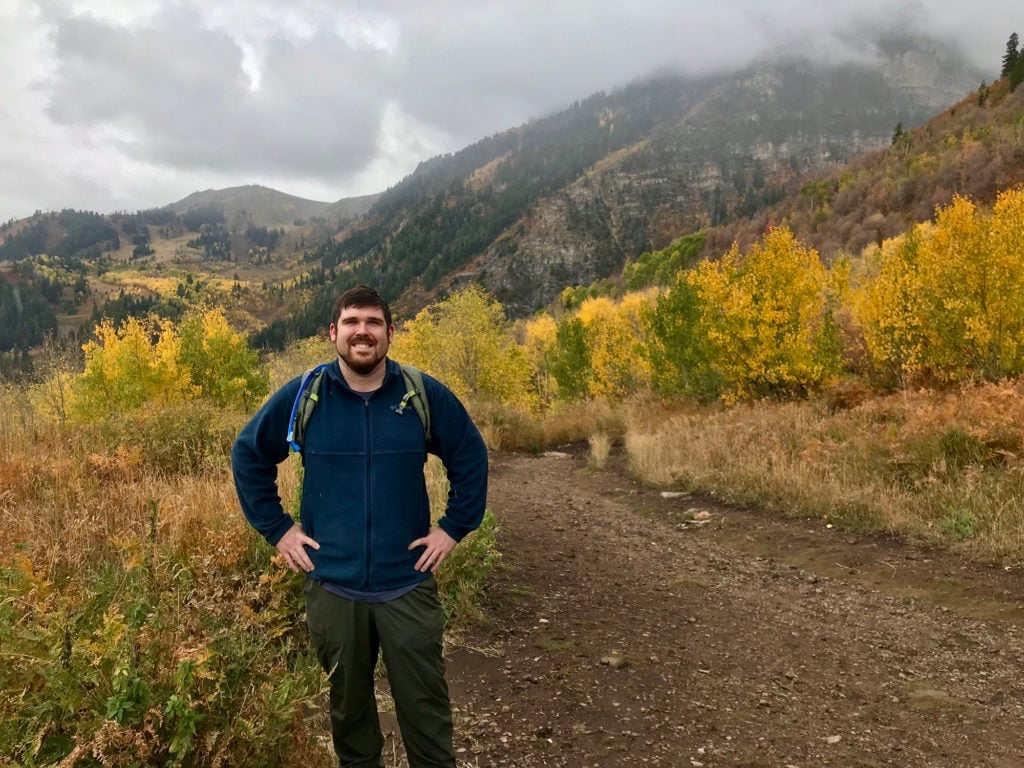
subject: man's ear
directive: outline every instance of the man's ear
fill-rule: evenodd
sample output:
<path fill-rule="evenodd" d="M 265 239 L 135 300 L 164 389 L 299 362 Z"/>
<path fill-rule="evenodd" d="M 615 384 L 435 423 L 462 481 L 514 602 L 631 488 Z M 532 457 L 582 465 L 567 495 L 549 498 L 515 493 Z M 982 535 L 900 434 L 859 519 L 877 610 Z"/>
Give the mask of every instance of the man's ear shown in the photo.
<path fill-rule="evenodd" d="M 395 326 L 391 325 L 388 329 L 388 334 L 387 338 L 389 344 L 393 342 L 393 339 L 395 331 Z"/>
<path fill-rule="evenodd" d="M 337 327 L 335 323 L 331 323 L 329 326 L 329 337 L 331 341 L 335 341 L 337 332 Z"/>

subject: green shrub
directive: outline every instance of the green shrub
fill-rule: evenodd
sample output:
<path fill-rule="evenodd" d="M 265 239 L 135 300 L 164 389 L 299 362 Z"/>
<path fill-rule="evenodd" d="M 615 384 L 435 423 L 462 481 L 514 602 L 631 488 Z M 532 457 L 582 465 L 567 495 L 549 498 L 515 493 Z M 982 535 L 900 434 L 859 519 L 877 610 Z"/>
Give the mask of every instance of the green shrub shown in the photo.
<path fill-rule="evenodd" d="M 496 538 L 498 527 L 492 512 L 488 509 L 479 528 L 465 538 L 448 556 L 437 574 L 438 588 L 447 617 L 463 620 L 479 619 L 482 615 L 479 604 L 484 592 L 484 586 L 488 577 L 500 559 Z"/>
<path fill-rule="evenodd" d="M 940 528 L 957 540 L 966 540 L 974 537 L 979 527 L 979 520 L 972 511 L 947 506 L 943 511 L 938 523 Z"/>
<path fill-rule="evenodd" d="M 91 448 L 96 452 L 113 452 L 120 448 L 135 454 L 142 465 L 164 472 L 179 473 L 195 473 L 207 470 L 226 468 L 232 444 L 242 426 L 244 417 L 239 413 L 215 406 L 207 401 L 193 400 L 131 415 L 113 415 L 78 434 L 80 439 L 97 441 Z"/>
<path fill-rule="evenodd" d="M 0 763 L 32 768 L 55 765 L 178 766 L 240 765 L 257 766 L 316 765 L 317 748 L 304 722 L 309 702 L 322 695 L 322 674 L 309 649 L 301 617 L 301 579 L 284 570 L 238 572 L 228 581 L 194 574 L 155 545 L 147 555 L 120 564 L 106 563 L 91 573 L 79 573 L 74 584 L 57 590 L 20 569 L 0 570 L 0 645 L 4 662 L 0 667 Z"/>

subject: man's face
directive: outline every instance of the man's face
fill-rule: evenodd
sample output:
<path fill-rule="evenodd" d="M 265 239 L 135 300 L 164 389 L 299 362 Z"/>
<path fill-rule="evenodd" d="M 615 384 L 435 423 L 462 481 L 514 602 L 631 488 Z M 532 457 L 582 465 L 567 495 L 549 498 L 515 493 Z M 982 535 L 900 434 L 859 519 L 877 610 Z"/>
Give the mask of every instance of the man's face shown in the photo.
<path fill-rule="evenodd" d="M 365 375 L 372 373 L 385 359 L 395 329 L 386 325 L 382 309 L 374 307 L 352 307 L 343 308 L 338 319 L 330 327 L 330 338 L 335 345 L 339 356 L 345 365 L 355 373 Z"/>

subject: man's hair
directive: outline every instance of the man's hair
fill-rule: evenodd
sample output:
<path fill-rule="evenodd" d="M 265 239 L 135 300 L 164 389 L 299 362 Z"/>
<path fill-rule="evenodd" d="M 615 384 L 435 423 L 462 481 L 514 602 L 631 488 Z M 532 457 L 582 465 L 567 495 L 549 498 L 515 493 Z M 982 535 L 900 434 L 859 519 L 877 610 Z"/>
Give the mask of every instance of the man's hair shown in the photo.
<path fill-rule="evenodd" d="M 381 309 L 387 327 L 390 328 L 392 324 L 392 318 L 391 311 L 387 303 L 375 288 L 361 284 L 349 289 L 339 296 L 335 303 L 330 323 L 336 324 L 342 311 L 349 307 L 363 308 L 368 307 Z"/>

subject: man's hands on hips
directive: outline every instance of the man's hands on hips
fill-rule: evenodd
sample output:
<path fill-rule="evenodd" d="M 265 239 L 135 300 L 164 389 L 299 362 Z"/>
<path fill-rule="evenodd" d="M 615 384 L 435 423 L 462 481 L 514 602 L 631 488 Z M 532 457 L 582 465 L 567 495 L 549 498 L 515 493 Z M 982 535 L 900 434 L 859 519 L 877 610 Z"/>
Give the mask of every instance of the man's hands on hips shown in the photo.
<path fill-rule="evenodd" d="M 274 546 L 284 559 L 286 565 L 296 573 L 303 571 L 308 573 L 313 570 L 314 566 L 306 551 L 307 546 L 319 551 L 320 546 L 316 541 L 304 534 L 299 524 L 295 523 L 281 538 Z"/>
<path fill-rule="evenodd" d="M 320 547 L 318 542 L 304 534 L 300 526 L 296 523 L 285 533 L 275 546 L 289 568 L 295 572 L 312 572 L 314 566 L 306 550 L 307 546 L 319 551 Z M 457 542 L 438 526 L 432 526 L 426 536 L 415 540 L 408 547 L 409 551 L 418 547 L 425 547 L 415 566 L 415 570 L 435 572 L 438 567 L 455 547 Z"/>
<path fill-rule="evenodd" d="M 455 547 L 457 542 L 452 538 L 441 528 L 433 525 L 426 536 L 412 541 L 407 549 L 411 550 L 421 546 L 425 548 L 414 568 L 419 571 L 429 571 L 433 573 Z"/>

